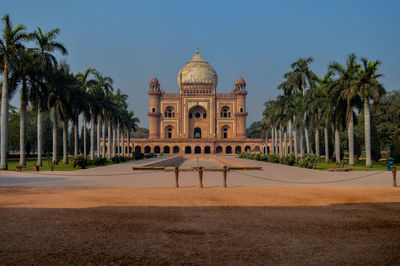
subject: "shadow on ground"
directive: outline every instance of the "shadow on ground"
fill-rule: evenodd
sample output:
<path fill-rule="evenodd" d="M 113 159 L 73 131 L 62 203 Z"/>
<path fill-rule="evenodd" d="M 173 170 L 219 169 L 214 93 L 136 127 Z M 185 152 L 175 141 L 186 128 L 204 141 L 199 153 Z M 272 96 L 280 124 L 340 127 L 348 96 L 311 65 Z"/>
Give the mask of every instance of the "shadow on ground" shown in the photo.
<path fill-rule="evenodd" d="M 78 209 L 0 208 L 0 250 L 1 264 L 153 264 L 200 264 L 221 265 L 256 264 L 380 264 L 397 264 L 400 259 L 400 203 L 367 203 L 363 204 L 344 204 L 319 207 L 102 207 Z"/>

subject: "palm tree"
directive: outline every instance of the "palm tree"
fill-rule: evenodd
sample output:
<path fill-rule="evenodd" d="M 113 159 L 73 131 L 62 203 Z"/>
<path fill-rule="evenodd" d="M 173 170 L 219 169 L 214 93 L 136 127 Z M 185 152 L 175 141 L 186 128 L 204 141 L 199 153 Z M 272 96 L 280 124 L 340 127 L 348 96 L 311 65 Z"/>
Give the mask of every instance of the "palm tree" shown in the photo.
<path fill-rule="evenodd" d="M 20 89 L 20 165 L 26 165 L 25 154 L 25 130 L 26 110 L 29 102 L 29 98 L 32 88 L 36 86 L 36 77 L 37 71 L 35 71 L 37 67 L 36 57 L 31 49 L 23 49 L 18 52 L 17 57 L 15 61 L 13 74 L 10 79 L 12 84 L 11 88 L 17 88 L 19 83 Z M 12 93 L 10 90 L 9 97 Z"/>
<path fill-rule="evenodd" d="M 334 73 L 339 76 L 338 81 L 337 79 L 335 90 L 337 90 L 338 100 L 342 99 L 346 101 L 347 105 L 346 110 L 346 122 L 348 130 L 349 148 L 349 165 L 353 166 L 355 165 L 354 154 L 354 107 L 361 108 L 361 100 L 358 93 L 358 81 L 359 77 L 360 65 L 356 63 L 357 58 L 355 54 L 350 54 L 347 59 L 345 67 L 336 62 L 334 62 L 329 65 L 329 69 Z"/>
<path fill-rule="evenodd" d="M 128 97 L 126 94 L 122 94 L 120 89 L 117 89 L 117 90 L 114 96 L 114 101 L 117 110 L 115 118 L 116 118 L 117 138 L 117 154 L 119 157 L 120 153 L 120 123 L 123 111 L 127 109 L 127 105 L 126 101 Z M 114 137 L 115 139 L 115 134 Z"/>
<path fill-rule="evenodd" d="M 329 164 L 329 142 L 328 129 L 331 125 L 332 120 L 333 116 L 333 103 L 330 98 L 329 94 L 332 88 L 333 82 L 332 75 L 334 74 L 330 71 L 328 71 L 324 78 L 319 81 L 319 86 L 321 89 L 321 104 L 320 102 L 321 110 L 321 125 L 324 130 L 325 162 Z"/>
<path fill-rule="evenodd" d="M 41 84 L 39 88 L 38 92 L 35 93 L 35 102 L 37 106 L 38 126 L 38 154 L 37 165 L 42 166 L 42 110 L 45 105 L 45 96 L 48 94 L 45 92 L 46 86 L 45 81 L 48 76 L 57 65 L 57 61 L 52 52 L 57 51 L 66 56 L 67 51 L 63 44 L 59 43 L 55 39 L 59 33 L 59 29 L 57 28 L 50 31 L 44 34 L 39 26 L 37 30 L 32 35 L 32 37 L 36 43 L 37 48 L 35 48 L 39 55 L 41 75 Z"/>
<path fill-rule="evenodd" d="M 315 86 L 315 83 L 318 79 L 317 75 L 309 68 L 309 64 L 314 61 L 313 57 L 306 58 L 300 58 L 295 62 L 291 64 L 292 71 L 286 74 L 287 80 L 287 87 L 295 92 L 301 92 L 304 97 L 306 88 L 310 88 Z M 307 153 L 310 153 L 309 135 L 308 130 L 306 123 L 308 113 L 306 111 L 304 114 L 303 120 L 306 120 L 301 124 L 303 124 L 306 141 Z M 302 135 L 302 133 L 299 134 Z"/>
<path fill-rule="evenodd" d="M 87 104 L 91 102 L 92 101 L 91 96 L 91 95 L 88 90 L 89 90 L 89 85 L 94 82 L 88 77 L 92 74 L 97 71 L 93 68 L 88 68 L 82 73 L 80 72 L 76 74 L 76 78 L 77 78 L 80 85 L 80 90 L 83 91 L 86 97 L 86 101 L 82 110 L 83 138 L 84 145 L 83 146 L 83 156 L 85 157 L 87 156 L 87 152 L 86 148 L 87 146 L 86 133 L 86 128 L 87 120 L 90 119 L 90 109 Z"/>
<path fill-rule="evenodd" d="M 1 136 L 0 169 L 8 169 L 7 161 L 8 145 L 8 104 L 9 96 L 8 79 L 9 71 L 12 69 L 15 58 L 20 50 L 24 49 L 23 42 L 29 40 L 29 35 L 25 31 L 25 26 L 21 24 L 14 28 L 11 22 L 8 13 L 2 18 L 4 25 L 2 32 L 2 38 L 0 38 L 0 60 L 3 65 L 3 78 L 1 96 L 2 97 L 1 104 Z"/>
<path fill-rule="evenodd" d="M 381 60 L 370 61 L 366 58 L 362 58 L 362 64 L 363 68 L 360 74 L 359 94 L 363 102 L 364 121 L 365 139 L 366 161 L 366 167 L 372 167 L 371 150 L 371 144 L 370 121 L 370 109 L 369 111 L 370 100 L 378 104 L 380 100 L 386 92 L 384 86 L 377 80 L 384 75 L 378 73 L 378 68 L 381 64 Z"/>

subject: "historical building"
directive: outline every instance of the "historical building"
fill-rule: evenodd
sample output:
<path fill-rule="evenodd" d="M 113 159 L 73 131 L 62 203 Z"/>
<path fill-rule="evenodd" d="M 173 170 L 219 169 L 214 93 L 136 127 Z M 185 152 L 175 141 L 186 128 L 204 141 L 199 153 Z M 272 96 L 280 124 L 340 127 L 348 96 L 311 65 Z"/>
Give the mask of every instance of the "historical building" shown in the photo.
<path fill-rule="evenodd" d="M 188 63 L 179 71 L 177 79 L 179 93 L 165 93 L 161 88 L 159 80 L 155 77 L 151 79 L 148 90 L 150 106 L 148 114 L 149 118 L 149 139 L 132 139 L 134 150 L 144 152 L 184 154 L 199 154 L 220 153 L 227 154 L 240 152 L 246 150 L 251 150 L 264 152 L 265 142 L 261 139 L 246 139 L 246 97 L 247 93 L 245 80 L 241 77 L 237 80 L 232 91 L 226 94 L 217 93 L 218 75 L 214 69 L 199 53 L 199 49 Z"/>

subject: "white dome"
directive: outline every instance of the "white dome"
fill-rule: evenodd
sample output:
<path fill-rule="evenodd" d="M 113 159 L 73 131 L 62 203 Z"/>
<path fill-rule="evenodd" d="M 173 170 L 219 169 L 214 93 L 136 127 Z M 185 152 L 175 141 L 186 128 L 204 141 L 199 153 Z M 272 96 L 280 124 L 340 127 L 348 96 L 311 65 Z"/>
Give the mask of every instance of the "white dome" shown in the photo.
<path fill-rule="evenodd" d="M 208 64 L 203 57 L 199 55 L 199 51 L 198 48 L 196 54 L 192 58 L 179 72 L 177 80 L 179 86 L 179 78 L 182 73 L 182 83 L 186 83 L 203 82 L 212 83 L 215 77 L 215 86 L 217 86 L 218 81 L 218 77 L 216 72 L 212 66 Z"/>

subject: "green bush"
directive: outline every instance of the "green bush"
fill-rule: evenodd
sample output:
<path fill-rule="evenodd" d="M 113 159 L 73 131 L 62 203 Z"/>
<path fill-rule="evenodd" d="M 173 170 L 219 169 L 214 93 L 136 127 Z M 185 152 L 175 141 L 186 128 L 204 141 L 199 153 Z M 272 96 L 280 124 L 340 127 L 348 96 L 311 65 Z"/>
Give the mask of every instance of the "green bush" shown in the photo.
<path fill-rule="evenodd" d="M 77 156 L 72 158 L 73 166 L 75 169 L 78 165 L 81 169 L 85 169 L 88 166 L 90 165 L 90 160 L 89 160 L 83 156 L 81 155 L 82 156 Z"/>
<path fill-rule="evenodd" d="M 123 156 L 115 156 L 111 158 L 111 161 L 114 163 L 118 163 L 127 162 L 128 160 L 128 158 Z"/>
<path fill-rule="evenodd" d="M 306 154 L 303 158 L 298 161 L 298 164 L 300 167 L 312 169 L 316 168 L 317 164 L 319 161 L 319 156 L 318 156 L 314 154 Z"/>
<path fill-rule="evenodd" d="M 135 152 L 132 154 L 132 158 L 135 160 L 140 160 L 144 158 L 144 153 L 139 152 Z"/>
<path fill-rule="evenodd" d="M 282 164 L 293 166 L 296 162 L 296 159 L 294 154 L 290 154 L 288 155 L 284 155 L 279 159 L 279 163 Z"/>
<path fill-rule="evenodd" d="M 279 163 L 280 160 L 279 155 L 275 154 L 268 154 L 268 162 L 275 163 Z"/>
<path fill-rule="evenodd" d="M 155 158 L 156 158 L 156 154 L 154 153 L 148 153 L 144 154 L 144 156 L 146 159 Z"/>
<path fill-rule="evenodd" d="M 98 166 L 102 166 L 106 165 L 107 161 L 107 158 L 97 157 L 93 159 L 91 163 L 93 164 L 91 165 Z"/>

